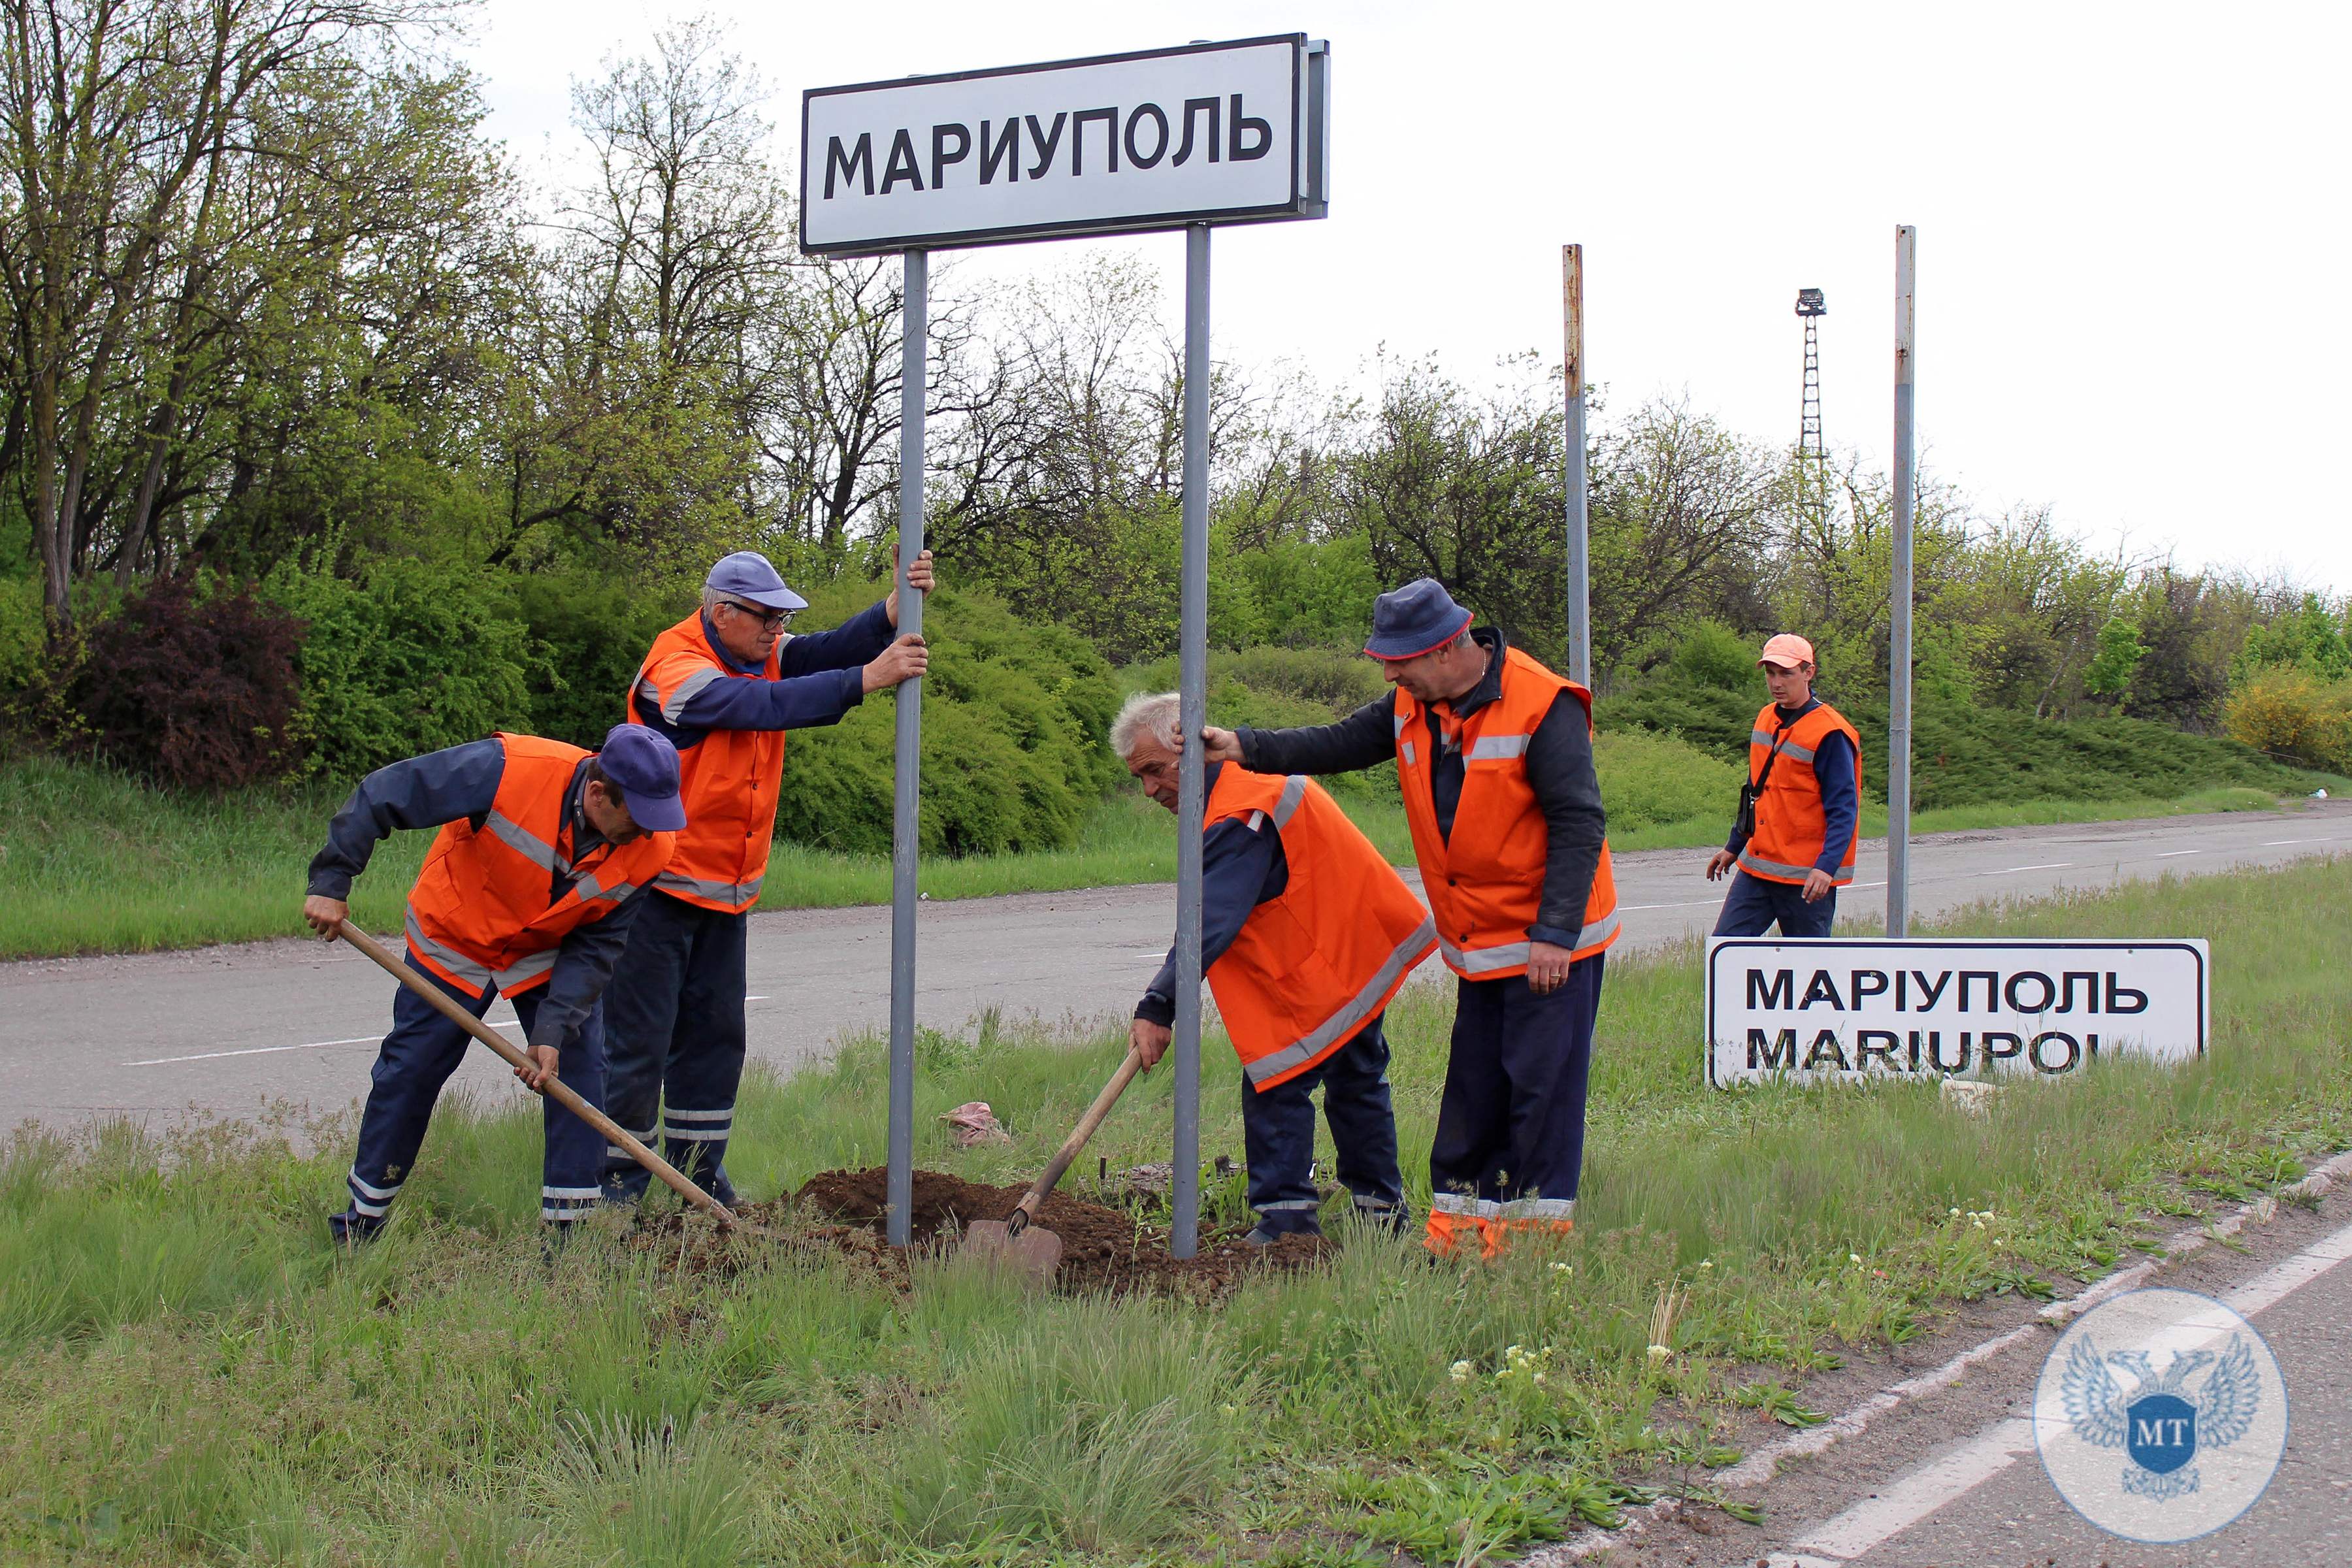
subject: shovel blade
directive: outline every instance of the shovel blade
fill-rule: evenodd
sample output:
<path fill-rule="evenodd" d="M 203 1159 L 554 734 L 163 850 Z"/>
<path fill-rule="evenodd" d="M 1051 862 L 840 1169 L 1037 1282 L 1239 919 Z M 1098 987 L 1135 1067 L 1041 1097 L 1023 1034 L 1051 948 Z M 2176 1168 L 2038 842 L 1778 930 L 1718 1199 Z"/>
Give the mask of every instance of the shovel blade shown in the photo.
<path fill-rule="evenodd" d="M 1061 1257 L 1063 1245 L 1058 1234 L 1032 1225 L 1015 1237 L 1003 1221 L 972 1221 L 966 1226 L 957 1255 L 960 1260 L 1013 1270 L 1040 1288 L 1051 1283 Z"/>

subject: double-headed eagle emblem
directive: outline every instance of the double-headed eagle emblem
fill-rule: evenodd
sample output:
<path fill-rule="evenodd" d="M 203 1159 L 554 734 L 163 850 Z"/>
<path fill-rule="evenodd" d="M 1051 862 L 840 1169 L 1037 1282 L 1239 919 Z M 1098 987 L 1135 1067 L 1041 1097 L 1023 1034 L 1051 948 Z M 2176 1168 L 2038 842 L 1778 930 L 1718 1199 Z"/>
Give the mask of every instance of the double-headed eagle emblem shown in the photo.
<path fill-rule="evenodd" d="M 2233 1334 L 2219 1352 L 2200 1349 L 2175 1352 L 2159 1377 L 2147 1351 L 2113 1351 L 2102 1356 L 2086 1334 L 2076 1341 L 2063 1373 L 2063 1405 L 2076 1436 L 2091 1446 L 2123 1449 L 2128 1458 L 2120 1479 L 2124 1491 L 2159 1501 L 2197 1491 L 2200 1481 L 2192 1461 L 2201 1448 L 2224 1448 L 2245 1436 L 2254 1420 L 2262 1392 L 2252 1348 L 2242 1334 Z M 2193 1394 L 2187 1386 L 2189 1376 L 2210 1365 L 2213 1369 Z M 2136 1380 L 2128 1396 L 2112 1369 L 2122 1369 Z"/>

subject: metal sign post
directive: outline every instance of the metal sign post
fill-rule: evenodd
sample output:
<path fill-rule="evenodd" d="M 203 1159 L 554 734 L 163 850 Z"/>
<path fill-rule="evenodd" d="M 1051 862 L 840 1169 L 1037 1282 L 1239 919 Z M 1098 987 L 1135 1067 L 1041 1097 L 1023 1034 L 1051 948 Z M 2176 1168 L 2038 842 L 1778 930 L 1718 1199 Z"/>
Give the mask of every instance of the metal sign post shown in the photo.
<path fill-rule="evenodd" d="M 1913 552 L 1916 510 L 1915 437 L 1915 281 L 1916 228 L 1898 225 L 1896 236 L 1893 578 L 1891 586 L 1888 803 L 1887 936 L 1896 938 L 1908 936 L 1908 842 L 1912 763 L 1912 679 Z"/>
<path fill-rule="evenodd" d="M 1569 668 L 1570 679 L 1589 689 L 1591 684 L 1589 585 L 1589 509 L 1583 337 L 1583 284 L 1580 244 L 1563 246 L 1565 354 L 1565 468 Z"/>
<path fill-rule="evenodd" d="M 1185 335 L 1180 626 L 1180 725 L 1187 742 L 1180 763 L 1177 928 L 1177 987 L 1173 1022 L 1174 1086 L 1173 1204 L 1170 1250 L 1179 1259 L 1193 1257 L 1197 1247 L 1200 1176 L 1199 1137 L 1203 828 L 1206 773 L 1199 738 L 1205 721 L 1208 456 L 1210 369 L 1210 226 L 1197 224 L 1186 229 Z"/>
<path fill-rule="evenodd" d="M 886 1194 L 886 1236 L 890 1246 L 904 1247 L 909 1241 L 911 1212 L 915 994 L 919 851 L 921 677 L 902 682 L 897 690 L 894 776 L 894 827 L 887 1171 Z M 924 549 L 924 463 L 928 334 L 928 254 L 919 248 L 905 251 L 903 282 L 898 633 L 920 635 L 924 596 L 908 586 L 907 574 Z"/>
<path fill-rule="evenodd" d="M 1209 400 L 1209 237 L 1212 225 L 1322 218 L 1328 208 L 1328 46 L 1301 33 L 948 75 L 898 79 L 804 91 L 802 114 L 801 247 L 809 255 L 904 255 L 906 268 L 900 446 L 900 632 L 920 632 L 921 601 L 906 588 L 905 571 L 922 551 L 928 251 L 933 248 L 1182 227 L 1187 237 L 1186 340 L 1181 607 L 1181 724 L 1189 738 L 1180 784 L 1173 1255 L 1187 1258 L 1196 1251 L 1199 1203 L 1199 1079 L 1203 772 L 1198 739 L 1204 721 Z M 887 1239 L 906 1246 L 911 1225 L 920 681 L 901 685 L 897 713 L 887 1209 Z"/>

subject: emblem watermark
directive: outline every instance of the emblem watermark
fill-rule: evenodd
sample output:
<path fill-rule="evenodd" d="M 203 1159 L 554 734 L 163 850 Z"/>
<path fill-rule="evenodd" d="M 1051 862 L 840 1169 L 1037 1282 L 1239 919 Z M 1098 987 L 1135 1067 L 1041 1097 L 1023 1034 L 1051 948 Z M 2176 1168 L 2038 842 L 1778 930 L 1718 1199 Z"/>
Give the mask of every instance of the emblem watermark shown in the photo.
<path fill-rule="evenodd" d="M 2053 1346 L 2039 1380 L 2033 1413 L 2035 1445 L 2054 1489 L 2084 1518 L 2110 1534 L 2147 1543 L 2175 1543 L 2210 1534 L 2239 1518 L 2260 1498 L 2280 1464 L 2288 1432 L 2288 1400 L 2281 1369 L 2264 1340 L 2247 1320 L 2212 1298 L 2170 1288 L 2126 1292 L 2075 1320 Z"/>

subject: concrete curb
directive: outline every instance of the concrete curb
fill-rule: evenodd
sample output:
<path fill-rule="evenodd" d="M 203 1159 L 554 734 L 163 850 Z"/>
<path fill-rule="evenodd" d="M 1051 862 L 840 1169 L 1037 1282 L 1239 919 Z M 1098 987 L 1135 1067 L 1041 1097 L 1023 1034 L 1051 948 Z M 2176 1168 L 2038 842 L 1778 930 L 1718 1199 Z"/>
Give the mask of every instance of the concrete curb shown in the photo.
<path fill-rule="evenodd" d="M 2209 1226 L 2179 1232 L 2165 1244 L 2165 1256 L 2125 1267 L 2091 1283 L 2076 1294 L 2042 1308 L 2033 1320 L 1968 1348 L 1938 1366 L 1865 1397 L 1829 1423 L 1793 1433 L 1767 1446 L 1709 1479 L 1726 1489 L 1760 1485 L 1771 1479 L 1784 1461 L 1817 1455 L 1860 1434 L 1906 1403 L 1958 1383 L 1969 1370 L 2053 1327 L 2060 1327 L 2108 1299 L 2141 1286 L 2168 1263 L 2242 1230 L 2248 1222 L 2267 1222 L 2282 1197 L 2318 1197 L 2352 1176 L 2352 1151 L 2347 1151 L 2314 1167 L 2304 1178 L 2240 1206 L 2235 1212 Z M 1558 1568 L 1622 1544 L 1681 1510 L 1681 1499 L 1670 1498 L 1627 1512 L 1627 1523 L 1615 1531 L 1590 1531 L 1522 1559 L 1522 1568 Z"/>

